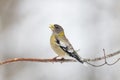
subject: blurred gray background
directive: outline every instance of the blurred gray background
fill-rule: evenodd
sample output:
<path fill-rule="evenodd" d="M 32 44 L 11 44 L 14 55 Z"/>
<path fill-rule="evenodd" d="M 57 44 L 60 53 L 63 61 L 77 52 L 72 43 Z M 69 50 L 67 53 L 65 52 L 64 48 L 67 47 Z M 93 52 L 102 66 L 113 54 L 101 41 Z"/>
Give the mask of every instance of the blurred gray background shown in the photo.
<path fill-rule="evenodd" d="M 49 43 L 49 39 L 51 34 L 51 30 L 49 28 L 49 24 L 53 24 L 56 23 L 62 25 L 65 30 L 66 35 L 69 40 L 76 50 L 79 49 L 81 50 L 78 52 L 81 57 L 86 58 L 92 58 L 96 57 L 103 56 L 103 50 L 102 52 L 103 47 L 106 51 L 106 55 L 112 52 L 114 52 L 120 49 L 120 0 L 0 0 L 0 60 L 4 60 L 6 59 L 18 57 L 33 58 L 51 58 L 56 56 L 56 55 L 52 50 Z M 77 62 L 78 63 L 62 63 L 64 64 L 58 63 L 41 63 L 35 62 L 37 63 L 29 62 L 16 62 L 18 63 L 13 63 L 0 66 L 0 80 L 114 80 L 120 80 L 120 62 L 112 66 L 105 66 L 97 68 L 91 67 L 92 66 L 87 66 L 87 67 Z M 113 62 L 119 57 L 119 55 L 109 59 L 108 58 L 108 62 L 112 63 Z M 104 61 L 100 62 L 101 63 Z"/>

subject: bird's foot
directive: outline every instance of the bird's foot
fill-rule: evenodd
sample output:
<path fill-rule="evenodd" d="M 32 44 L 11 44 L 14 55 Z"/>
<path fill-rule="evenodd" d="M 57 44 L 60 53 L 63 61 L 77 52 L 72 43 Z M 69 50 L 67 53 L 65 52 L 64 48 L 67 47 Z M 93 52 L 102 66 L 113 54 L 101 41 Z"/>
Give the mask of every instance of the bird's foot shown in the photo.
<path fill-rule="evenodd" d="M 54 57 L 53 60 L 57 60 L 57 57 L 60 57 L 58 56 Z"/>
<path fill-rule="evenodd" d="M 65 58 L 62 57 L 61 60 L 61 64 L 64 62 Z"/>
<path fill-rule="evenodd" d="M 64 62 L 65 58 L 61 57 L 63 58 L 59 59 L 61 62 L 62 64 Z M 52 59 L 56 62 L 58 57 L 60 56 L 57 56 Z"/>
<path fill-rule="evenodd" d="M 61 60 L 65 60 L 66 59 L 62 57 Z"/>

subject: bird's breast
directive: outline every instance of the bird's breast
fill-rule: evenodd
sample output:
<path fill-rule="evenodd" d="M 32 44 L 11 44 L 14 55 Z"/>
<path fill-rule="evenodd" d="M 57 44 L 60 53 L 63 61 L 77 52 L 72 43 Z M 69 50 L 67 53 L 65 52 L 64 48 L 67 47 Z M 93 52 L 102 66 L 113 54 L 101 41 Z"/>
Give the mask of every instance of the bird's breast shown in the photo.
<path fill-rule="evenodd" d="M 57 55 L 62 57 L 66 55 L 66 54 L 60 47 L 58 43 L 57 45 L 56 39 L 54 35 L 52 35 L 50 39 L 50 43 L 52 48 Z"/>

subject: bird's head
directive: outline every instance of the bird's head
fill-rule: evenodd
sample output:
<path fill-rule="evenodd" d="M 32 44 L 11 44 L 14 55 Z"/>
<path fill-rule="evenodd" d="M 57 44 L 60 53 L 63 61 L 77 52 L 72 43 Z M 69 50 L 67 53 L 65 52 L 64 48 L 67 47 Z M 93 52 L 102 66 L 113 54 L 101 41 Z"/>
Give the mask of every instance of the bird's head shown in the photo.
<path fill-rule="evenodd" d="M 62 27 L 60 25 L 56 24 L 50 24 L 49 28 L 53 31 L 53 34 L 60 35 L 58 34 L 64 33 L 64 31 Z"/>

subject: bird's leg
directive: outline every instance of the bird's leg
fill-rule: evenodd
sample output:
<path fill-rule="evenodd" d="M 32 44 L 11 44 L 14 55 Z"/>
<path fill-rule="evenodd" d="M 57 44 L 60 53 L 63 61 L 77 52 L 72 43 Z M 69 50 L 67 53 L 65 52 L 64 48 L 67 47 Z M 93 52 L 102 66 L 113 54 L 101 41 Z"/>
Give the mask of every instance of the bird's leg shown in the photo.
<path fill-rule="evenodd" d="M 62 57 L 61 60 L 61 64 L 64 62 L 65 58 Z"/>
<path fill-rule="evenodd" d="M 60 57 L 58 56 L 54 57 L 53 60 L 54 62 L 51 63 L 57 62 L 55 61 L 57 61 L 57 57 Z"/>
<path fill-rule="evenodd" d="M 61 60 L 62 60 L 66 59 L 62 57 Z"/>
<path fill-rule="evenodd" d="M 58 59 L 56 58 L 60 56 L 57 56 L 52 59 L 54 60 Z"/>

